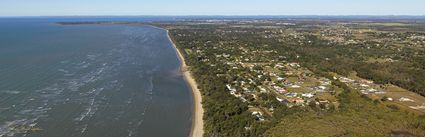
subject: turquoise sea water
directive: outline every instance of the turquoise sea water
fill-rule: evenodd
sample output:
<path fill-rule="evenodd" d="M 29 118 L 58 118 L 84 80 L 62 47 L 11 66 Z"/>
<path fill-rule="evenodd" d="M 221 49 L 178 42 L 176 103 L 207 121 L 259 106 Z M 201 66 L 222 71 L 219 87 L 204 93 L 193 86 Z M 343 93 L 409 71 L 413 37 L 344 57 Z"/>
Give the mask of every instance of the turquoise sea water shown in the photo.
<path fill-rule="evenodd" d="M 191 125 L 192 105 L 191 93 L 178 70 L 180 63 L 164 30 L 146 26 L 100 25 L 77 25 L 69 26 L 57 25 L 51 20 L 0 19 L 0 136 L 11 136 L 74 137 L 111 137 L 140 136 L 177 137 L 189 135 Z"/>

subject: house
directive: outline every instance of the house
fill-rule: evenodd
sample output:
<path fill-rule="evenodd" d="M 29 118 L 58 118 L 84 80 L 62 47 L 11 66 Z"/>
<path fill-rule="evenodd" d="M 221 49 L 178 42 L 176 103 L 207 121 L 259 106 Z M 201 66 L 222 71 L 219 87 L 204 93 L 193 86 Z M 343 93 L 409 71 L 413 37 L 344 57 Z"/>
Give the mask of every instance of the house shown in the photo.
<path fill-rule="evenodd" d="M 260 121 L 264 121 L 265 120 L 261 112 L 257 111 L 253 111 L 255 112 L 252 112 L 252 115 L 256 117 L 256 120 Z"/>
<path fill-rule="evenodd" d="M 318 86 L 318 89 L 323 90 L 327 89 L 326 88 L 325 86 Z"/>
<path fill-rule="evenodd" d="M 272 105 L 271 108 L 267 109 L 271 112 L 275 111 L 274 110 L 274 107 Z"/>
<path fill-rule="evenodd" d="M 371 93 L 378 92 L 376 91 L 378 90 L 371 88 L 367 90 L 367 92 Z"/>
<path fill-rule="evenodd" d="M 301 66 L 297 63 L 289 63 L 289 66 L 296 68 L 300 67 Z M 298 56 L 297 55 L 297 57 L 298 57 Z"/>
<path fill-rule="evenodd" d="M 285 75 L 293 75 L 294 73 L 290 71 L 286 72 L 285 71 Z"/>
<path fill-rule="evenodd" d="M 247 102 L 247 99 L 243 98 L 245 97 L 241 97 L 239 98 L 243 101 L 241 102 Z"/>
<path fill-rule="evenodd" d="M 355 81 L 355 80 L 350 79 L 345 77 L 340 77 L 339 80 L 344 83 L 351 83 Z"/>
<path fill-rule="evenodd" d="M 364 84 L 360 84 L 361 87 L 369 87 L 369 85 Z"/>
<path fill-rule="evenodd" d="M 331 85 L 331 81 L 329 80 L 325 80 L 327 81 L 324 80 L 322 81 L 320 81 L 320 82 L 322 86 Z"/>
<path fill-rule="evenodd" d="M 374 93 L 376 94 L 385 94 L 386 92 L 382 90 L 378 90 L 378 91 Z"/>
<path fill-rule="evenodd" d="M 254 111 L 253 113 L 252 111 L 252 115 L 262 115 L 262 113 L 258 111 Z"/>
<path fill-rule="evenodd" d="M 404 97 L 403 97 L 399 99 L 399 101 L 404 102 L 414 102 L 414 100 Z"/>
<path fill-rule="evenodd" d="M 297 85 L 293 85 L 290 87 L 295 88 L 300 88 L 302 86 Z"/>
<path fill-rule="evenodd" d="M 284 87 L 285 86 L 290 86 L 294 84 L 290 83 L 292 82 L 287 81 L 283 82 Z"/>
<path fill-rule="evenodd" d="M 299 94 L 297 93 L 288 93 L 286 94 L 285 95 L 285 96 L 290 97 L 295 97 Z"/>
<path fill-rule="evenodd" d="M 275 67 L 276 68 L 283 68 L 285 67 L 280 64 L 276 64 Z"/>
<path fill-rule="evenodd" d="M 409 106 L 410 108 L 415 109 L 425 109 L 425 106 Z"/>
<path fill-rule="evenodd" d="M 277 80 L 281 81 L 285 79 L 281 77 L 277 77 Z"/>
<path fill-rule="evenodd" d="M 373 84 L 375 82 L 368 80 L 362 80 L 360 81 L 368 84 Z"/>
<path fill-rule="evenodd" d="M 316 86 L 318 87 L 314 87 L 313 90 L 315 90 L 317 92 L 325 92 L 326 87 L 324 86 Z"/>
<path fill-rule="evenodd" d="M 297 104 L 303 104 L 304 102 L 304 100 L 300 98 L 297 97 L 289 99 L 289 101 Z"/>
<path fill-rule="evenodd" d="M 273 86 L 273 88 L 281 94 L 283 94 L 287 92 L 284 88 L 277 86 Z"/>
<path fill-rule="evenodd" d="M 278 97 L 275 98 L 280 102 L 283 102 L 285 100 Z"/>
<path fill-rule="evenodd" d="M 326 104 L 330 102 L 327 100 L 319 100 L 320 105 L 321 104 Z"/>
<path fill-rule="evenodd" d="M 301 95 L 304 97 L 309 98 L 315 97 L 314 96 L 314 95 L 310 93 L 305 93 Z"/>
<path fill-rule="evenodd" d="M 268 91 L 266 89 L 260 86 L 257 86 L 260 90 L 261 93 L 266 93 Z"/>
<path fill-rule="evenodd" d="M 229 91 L 235 91 L 235 89 L 230 86 L 232 85 L 227 84 L 226 86 Z"/>

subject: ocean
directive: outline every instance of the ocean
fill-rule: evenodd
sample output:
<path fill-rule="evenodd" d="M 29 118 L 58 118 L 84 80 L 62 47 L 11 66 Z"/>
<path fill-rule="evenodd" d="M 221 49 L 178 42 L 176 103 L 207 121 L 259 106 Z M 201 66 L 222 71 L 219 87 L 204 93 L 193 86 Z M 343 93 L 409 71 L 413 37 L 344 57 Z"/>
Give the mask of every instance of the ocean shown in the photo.
<path fill-rule="evenodd" d="M 16 136 L 37 137 L 167 137 L 184 137 L 190 134 L 193 102 L 190 89 L 179 70 L 180 63 L 165 30 L 147 26 L 103 25 L 59 25 L 54 23 L 58 21 L 79 21 L 88 19 L 52 19 L 48 18 L 34 19 L 0 19 L 0 137 Z"/>

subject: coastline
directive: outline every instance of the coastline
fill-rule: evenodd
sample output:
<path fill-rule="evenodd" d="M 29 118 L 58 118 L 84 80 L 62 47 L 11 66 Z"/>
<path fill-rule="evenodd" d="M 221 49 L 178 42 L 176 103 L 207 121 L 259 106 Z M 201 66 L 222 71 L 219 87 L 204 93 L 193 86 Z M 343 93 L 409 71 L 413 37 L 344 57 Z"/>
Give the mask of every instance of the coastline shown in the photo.
<path fill-rule="evenodd" d="M 204 123 L 203 122 L 203 115 L 204 111 L 202 107 L 202 98 L 200 90 L 199 90 L 196 82 L 187 66 L 184 58 L 180 51 L 176 46 L 171 38 L 167 29 L 163 29 L 166 30 L 168 39 L 169 39 L 172 44 L 174 49 L 175 49 L 179 59 L 181 62 L 180 70 L 184 76 L 184 78 L 187 83 L 191 88 L 193 97 L 194 105 L 192 119 L 192 126 L 190 134 L 190 137 L 202 137 L 204 132 L 203 127 Z"/>

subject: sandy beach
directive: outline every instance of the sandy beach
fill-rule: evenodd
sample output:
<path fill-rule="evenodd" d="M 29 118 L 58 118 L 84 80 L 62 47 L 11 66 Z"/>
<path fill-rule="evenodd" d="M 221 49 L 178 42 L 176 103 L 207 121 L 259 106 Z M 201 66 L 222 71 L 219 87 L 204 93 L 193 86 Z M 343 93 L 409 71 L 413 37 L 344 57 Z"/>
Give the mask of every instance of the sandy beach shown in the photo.
<path fill-rule="evenodd" d="M 200 91 L 197 87 L 197 84 L 187 66 L 185 60 L 183 56 L 172 40 L 169 35 L 169 31 L 167 29 L 167 35 L 172 44 L 176 51 L 180 61 L 181 61 L 181 70 L 184 76 L 184 78 L 190 86 L 192 90 L 194 104 L 194 108 L 192 120 L 192 127 L 190 135 L 192 137 L 202 137 L 204 132 L 203 127 L 203 114 L 204 112 L 202 106 L 202 97 Z"/>

